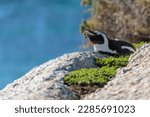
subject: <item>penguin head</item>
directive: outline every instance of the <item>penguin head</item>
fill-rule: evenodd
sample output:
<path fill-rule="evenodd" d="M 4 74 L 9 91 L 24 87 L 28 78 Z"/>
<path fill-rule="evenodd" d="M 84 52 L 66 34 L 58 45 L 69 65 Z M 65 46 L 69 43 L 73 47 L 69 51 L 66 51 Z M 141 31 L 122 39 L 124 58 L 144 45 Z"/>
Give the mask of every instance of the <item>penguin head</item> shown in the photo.
<path fill-rule="evenodd" d="M 105 40 L 107 37 L 104 33 L 96 31 L 92 31 L 87 29 L 85 29 L 83 35 L 84 33 L 84 36 L 90 40 L 93 44 L 102 44 L 106 41 Z"/>

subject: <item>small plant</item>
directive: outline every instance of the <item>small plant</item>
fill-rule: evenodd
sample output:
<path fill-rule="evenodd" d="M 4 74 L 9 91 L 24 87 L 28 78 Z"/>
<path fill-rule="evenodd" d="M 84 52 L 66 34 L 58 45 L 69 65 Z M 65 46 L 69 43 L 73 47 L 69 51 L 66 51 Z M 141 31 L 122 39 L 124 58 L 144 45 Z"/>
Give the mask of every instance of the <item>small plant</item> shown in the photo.
<path fill-rule="evenodd" d="M 138 48 L 147 43 L 149 42 L 140 41 L 142 42 L 136 43 L 133 44 L 135 48 Z"/>
<path fill-rule="evenodd" d="M 122 56 L 118 57 L 113 57 L 103 58 L 105 59 L 101 58 L 96 58 L 96 63 L 99 67 L 106 66 L 110 67 L 115 66 L 117 68 L 121 67 L 125 67 L 127 65 L 129 56 Z"/>
<path fill-rule="evenodd" d="M 69 85 L 73 85 L 71 84 L 78 85 L 98 85 L 102 86 L 108 82 L 111 78 L 115 76 L 116 72 L 116 69 L 118 68 L 114 67 L 102 66 L 104 67 L 98 68 L 82 69 L 77 70 L 69 73 L 65 78 L 65 82 Z"/>
<path fill-rule="evenodd" d="M 86 6 L 91 5 L 92 4 L 92 0 L 82 0 L 81 3 L 81 5 Z"/>

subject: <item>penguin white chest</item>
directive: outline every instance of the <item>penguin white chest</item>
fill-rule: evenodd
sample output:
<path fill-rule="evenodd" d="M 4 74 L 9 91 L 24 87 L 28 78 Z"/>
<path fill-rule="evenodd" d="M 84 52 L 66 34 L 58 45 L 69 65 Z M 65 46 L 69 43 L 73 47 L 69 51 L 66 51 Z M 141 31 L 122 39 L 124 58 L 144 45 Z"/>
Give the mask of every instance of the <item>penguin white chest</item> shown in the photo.
<path fill-rule="evenodd" d="M 100 51 L 107 52 L 115 54 L 117 54 L 117 51 L 109 49 L 108 44 L 107 46 L 104 42 L 104 44 L 94 44 L 94 51 Z"/>

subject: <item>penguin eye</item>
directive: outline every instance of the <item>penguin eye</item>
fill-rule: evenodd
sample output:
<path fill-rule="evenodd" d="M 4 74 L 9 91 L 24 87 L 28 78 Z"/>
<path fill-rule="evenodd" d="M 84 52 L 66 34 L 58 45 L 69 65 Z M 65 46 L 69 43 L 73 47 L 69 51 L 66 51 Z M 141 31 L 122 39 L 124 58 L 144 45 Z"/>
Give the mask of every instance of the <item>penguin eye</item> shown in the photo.
<path fill-rule="evenodd" d="M 95 31 L 93 32 L 97 35 L 101 35 L 101 32 Z"/>

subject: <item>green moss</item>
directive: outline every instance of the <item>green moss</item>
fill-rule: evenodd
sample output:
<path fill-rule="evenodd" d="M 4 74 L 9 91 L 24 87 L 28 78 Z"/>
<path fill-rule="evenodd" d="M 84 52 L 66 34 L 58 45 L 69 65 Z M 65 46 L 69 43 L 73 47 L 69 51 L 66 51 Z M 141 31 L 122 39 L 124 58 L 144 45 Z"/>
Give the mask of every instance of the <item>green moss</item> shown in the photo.
<path fill-rule="evenodd" d="M 105 59 L 101 58 L 96 58 L 96 63 L 99 67 L 106 66 L 110 67 L 115 66 L 116 68 L 123 67 L 127 65 L 129 56 L 121 56 L 119 57 L 113 57 L 103 58 Z"/>
<path fill-rule="evenodd" d="M 147 43 L 149 42 L 140 41 L 142 42 L 136 43 L 133 44 L 135 48 L 138 48 Z"/>
<path fill-rule="evenodd" d="M 82 69 L 77 70 L 69 73 L 65 78 L 66 79 L 64 79 L 66 83 L 70 85 L 74 84 L 81 85 L 90 85 L 94 84 L 99 85 L 103 85 L 107 83 L 111 78 L 115 76 L 116 72 L 116 69 L 118 68 L 114 67 L 102 66 L 104 67 L 98 68 Z"/>

